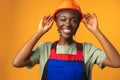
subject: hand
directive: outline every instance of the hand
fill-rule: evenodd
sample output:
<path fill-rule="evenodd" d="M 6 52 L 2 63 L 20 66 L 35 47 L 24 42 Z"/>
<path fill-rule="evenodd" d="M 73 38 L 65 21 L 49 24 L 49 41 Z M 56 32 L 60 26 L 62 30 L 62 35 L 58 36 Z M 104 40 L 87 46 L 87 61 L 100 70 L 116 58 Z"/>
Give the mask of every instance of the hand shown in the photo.
<path fill-rule="evenodd" d="M 41 20 L 40 20 L 38 32 L 45 34 L 43 33 L 45 33 L 51 28 L 54 21 L 53 16 L 49 15 L 44 15 L 46 16 L 43 16 Z"/>
<path fill-rule="evenodd" d="M 82 21 L 84 24 L 88 29 L 89 30 L 94 33 L 97 29 L 98 31 L 98 25 L 97 16 L 94 14 L 92 15 L 89 13 L 85 14 L 83 14 L 83 20 Z"/>

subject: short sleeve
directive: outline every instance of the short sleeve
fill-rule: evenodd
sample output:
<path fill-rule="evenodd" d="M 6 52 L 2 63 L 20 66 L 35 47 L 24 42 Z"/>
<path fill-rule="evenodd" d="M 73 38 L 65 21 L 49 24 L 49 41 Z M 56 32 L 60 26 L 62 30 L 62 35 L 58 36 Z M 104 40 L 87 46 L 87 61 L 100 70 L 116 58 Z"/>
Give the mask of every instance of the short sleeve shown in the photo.
<path fill-rule="evenodd" d="M 104 68 L 106 66 L 103 66 L 103 61 L 105 60 L 106 56 L 104 52 L 103 52 L 99 49 L 96 51 L 95 52 L 94 56 L 96 56 L 92 58 L 95 58 L 95 64 L 99 65 L 100 68 Z"/>
<path fill-rule="evenodd" d="M 32 65 L 31 66 L 27 66 L 28 69 L 30 69 L 36 64 L 42 64 L 40 65 L 42 69 L 45 64 L 48 58 L 49 53 L 51 46 L 51 42 L 41 42 L 40 45 L 35 48 L 32 52 L 31 57 L 30 55 L 30 59 L 32 63 Z"/>
<path fill-rule="evenodd" d="M 35 64 L 39 64 L 40 56 L 40 55 L 43 51 L 43 46 L 44 48 L 45 43 L 41 42 L 43 43 L 40 43 L 40 45 L 36 47 L 36 48 L 32 50 L 32 55 L 31 53 L 30 59 L 32 63 L 32 65 L 26 67 L 29 69 L 31 69 Z"/>
<path fill-rule="evenodd" d="M 87 64 L 88 62 L 88 66 L 92 65 L 91 66 L 94 64 L 97 64 L 100 68 L 104 68 L 103 63 L 104 59 L 105 61 L 106 55 L 101 49 L 100 49 L 89 43 L 85 43 L 84 45 L 84 49 L 85 55 L 84 53 L 86 62 Z"/>

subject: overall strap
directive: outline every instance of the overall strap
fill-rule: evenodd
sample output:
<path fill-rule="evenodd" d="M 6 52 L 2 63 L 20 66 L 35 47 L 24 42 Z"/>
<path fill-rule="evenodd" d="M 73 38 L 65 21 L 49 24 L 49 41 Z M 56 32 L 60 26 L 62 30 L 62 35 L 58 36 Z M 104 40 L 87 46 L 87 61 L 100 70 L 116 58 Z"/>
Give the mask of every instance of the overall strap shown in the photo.
<path fill-rule="evenodd" d="M 47 61 L 44 67 L 44 68 L 41 80 L 48 80 L 48 61 Z M 52 42 L 51 49 L 51 50 L 56 48 L 57 42 L 57 41 L 53 43 Z"/>
<path fill-rule="evenodd" d="M 83 44 L 82 43 L 78 43 L 77 41 L 76 45 L 77 43 L 77 50 L 83 50 Z"/>
<path fill-rule="evenodd" d="M 53 42 L 51 46 L 51 50 L 56 48 L 58 41 L 54 41 L 56 42 Z"/>
<path fill-rule="evenodd" d="M 79 42 L 76 43 L 77 49 L 78 50 L 83 50 L 83 46 L 82 43 L 77 43 Z M 54 41 L 56 42 L 53 42 L 51 46 L 51 50 L 55 48 L 56 48 L 58 41 Z"/>
<path fill-rule="evenodd" d="M 51 47 L 49 59 L 55 59 L 62 60 L 75 61 L 84 61 L 83 54 L 83 47 L 82 43 L 76 43 L 76 47 L 77 51 L 76 50 L 76 55 L 70 54 L 65 53 L 67 54 L 56 54 L 56 50 L 57 42 L 59 41 L 57 41 L 55 42 L 51 45 Z"/>

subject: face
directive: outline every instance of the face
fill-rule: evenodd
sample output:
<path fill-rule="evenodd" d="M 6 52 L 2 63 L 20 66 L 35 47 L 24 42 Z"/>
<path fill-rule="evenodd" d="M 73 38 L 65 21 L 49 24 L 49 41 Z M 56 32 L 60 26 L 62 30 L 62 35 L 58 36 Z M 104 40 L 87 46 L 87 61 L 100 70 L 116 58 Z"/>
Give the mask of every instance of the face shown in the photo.
<path fill-rule="evenodd" d="M 58 28 L 58 32 L 60 33 L 60 37 L 64 39 L 71 39 L 73 36 L 73 34 L 74 36 L 79 26 L 80 21 L 78 17 L 78 14 L 71 12 L 62 12 L 61 14 L 57 16 L 56 20 L 56 24 Z"/>

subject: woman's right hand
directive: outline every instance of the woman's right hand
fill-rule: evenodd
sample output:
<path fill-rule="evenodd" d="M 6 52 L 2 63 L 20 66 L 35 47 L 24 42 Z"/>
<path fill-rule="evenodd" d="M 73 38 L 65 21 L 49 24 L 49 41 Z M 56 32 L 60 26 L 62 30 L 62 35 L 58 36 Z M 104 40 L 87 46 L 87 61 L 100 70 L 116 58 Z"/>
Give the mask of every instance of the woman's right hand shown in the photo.
<path fill-rule="evenodd" d="M 54 20 L 53 16 L 49 15 L 45 15 L 45 17 L 44 15 L 40 21 L 39 26 L 39 27 L 37 32 L 40 33 L 44 34 L 45 33 L 49 30 L 51 29 L 49 28 L 51 28 L 54 21 Z"/>

